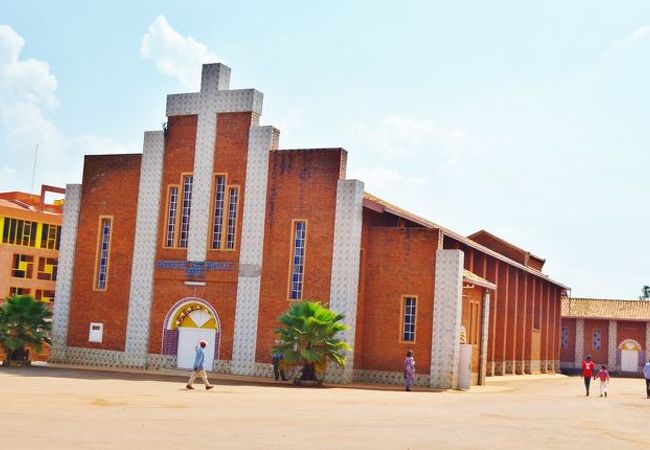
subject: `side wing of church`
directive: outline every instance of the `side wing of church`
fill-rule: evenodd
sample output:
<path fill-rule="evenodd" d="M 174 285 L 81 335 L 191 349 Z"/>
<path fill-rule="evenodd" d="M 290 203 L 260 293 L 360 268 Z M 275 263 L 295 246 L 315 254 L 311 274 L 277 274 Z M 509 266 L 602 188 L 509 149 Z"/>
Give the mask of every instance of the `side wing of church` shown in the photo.
<path fill-rule="evenodd" d="M 473 383 L 483 383 L 485 375 L 559 371 L 560 299 L 567 287 L 541 273 L 544 260 L 483 230 L 467 238 L 366 193 L 362 181 L 346 179 L 346 150 L 339 148 L 280 150 L 278 129 L 259 125 L 263 94 L 253 89 L 229 90 L 230 69 L 222 64 L 204 64 L 200 92 L 168 95 L 166 131 L 144 132 L 143 154 L 86 156 L 82 184 L 67 185 L 54 313 L 52 362 L 132 368 L 190 368 L 196 342 L 208 339 L 208 365 L 216 372 L 271 377 L 271 349 L 278 317 L 295 301 L 319 300 L 346 317 L 345 339 L 354 347 L 345 369 L 327 368 L 326 381 L 342 383 L 357 381 L 401 383 L 406 350 L 414 350 L 417 363 L 417 384 L 434 387 L 458 387 L 461 361 L 467 362 Z"/>

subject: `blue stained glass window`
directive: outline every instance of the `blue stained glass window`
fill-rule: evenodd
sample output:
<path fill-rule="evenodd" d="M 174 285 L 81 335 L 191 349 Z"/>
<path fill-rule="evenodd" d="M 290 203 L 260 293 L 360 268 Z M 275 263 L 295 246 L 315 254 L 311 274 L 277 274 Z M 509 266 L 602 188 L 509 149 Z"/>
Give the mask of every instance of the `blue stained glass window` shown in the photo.
<path fill-rule="evenodd" d="M 105 290 L 107 285 L 107 270 L 109 259 L 109 254 L 111 230 L 111 218 L 103 218 L 101 221 L 101 226 L 100 231 L 101 235 L 100 240 L 100 252 L 98 262 L 96 288 L 100 290 Z"/>
<path fill-rule="evenodd" d="M 411 342 L 415 340 L 415 329 L 416 307 L 416 297 L 406 297 L 402 300 L 404 301 L 403 315 L 404 313 L 403 322 L 403 327 L 402 340 Z"/>
<path fill-rule="evenodd" d="M 294 242 L 292 262 L 293 261 L 292 269 L 290 299 L 295 300 L 302 299 L 304 267 L 305 250 L 306 230 L 306 222 L 302 221 L 295 221 L 293 227 L 293 244 Z"/>

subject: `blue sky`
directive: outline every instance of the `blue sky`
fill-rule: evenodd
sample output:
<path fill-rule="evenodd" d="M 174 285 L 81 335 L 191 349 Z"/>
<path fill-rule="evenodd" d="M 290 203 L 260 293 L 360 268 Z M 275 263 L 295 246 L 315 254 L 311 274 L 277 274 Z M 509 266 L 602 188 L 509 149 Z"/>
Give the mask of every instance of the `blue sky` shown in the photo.
<path fill-rule="evenodd" d="M 35 183 L 63 184 L 81 181 L 82 154 L 140 152 L 143 130 L 160 129 L 167 93 L 196 91 L 201 62 L 221 61 L 232 67 L 231 88 L 255 87 L 265 94 L 262 122 L 281 128 L 281 148 L 343 146 L 349 151 L 348 176 L 366 181 L 366 190 L 466 235 L 483 228 L 548 259 L 544 272 L 574 288 L 572 295 L 635 299 L 642 284 L 650 284 L 650 2 L 566 1 L 542 2 L 501 1 L 423 2 L 118 2 L 5 2 L 0 10 L 0 190 L 30 190 L 34 147 L 40 145 Z"/>

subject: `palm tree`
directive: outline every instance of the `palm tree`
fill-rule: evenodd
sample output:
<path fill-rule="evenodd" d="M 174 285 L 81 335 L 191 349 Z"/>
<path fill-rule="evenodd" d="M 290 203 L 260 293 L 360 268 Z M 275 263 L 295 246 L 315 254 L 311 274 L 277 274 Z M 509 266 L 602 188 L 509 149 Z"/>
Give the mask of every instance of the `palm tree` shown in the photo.
<path fill-rule="evenodd" d="M 31 347 L 37 352 L 41 350 L 43 343 L 50 344 L 51 318 L 52 314 L 42 302 L 34 300 L 30 295 L 17 295 L 9 298 L 0 308 L 0 344 L 6 355 L 6 360 L 27 362 L 28 358 L 27 348 Z"/>
<path fill-rule="evenodd" d="M 282 353 L 283 357 L 282 364 L 291 367 L 302 367 L 301 381 L 318 381 L 317 375 L 321 374 L 325 369 L 328 360 L 332 361 L 339 366 L 344 366 L 346 352 L 352 348 L 342 339 L 336 337 L 339 332 L 348 328 L 341 322 L 345 316 L 322 306 L 320 302 L 312 302 L 306 301 L 291 305 L 290 309 L 278 319 L 282 326 L 276 330 L 278 339 L 273 351 Z"/>
<path fill-rule="evenodd" d="M 639 300 L 650 300 L 650 286 L 646 285 L 642 286 L 642 294 L 639 298 Z"/>

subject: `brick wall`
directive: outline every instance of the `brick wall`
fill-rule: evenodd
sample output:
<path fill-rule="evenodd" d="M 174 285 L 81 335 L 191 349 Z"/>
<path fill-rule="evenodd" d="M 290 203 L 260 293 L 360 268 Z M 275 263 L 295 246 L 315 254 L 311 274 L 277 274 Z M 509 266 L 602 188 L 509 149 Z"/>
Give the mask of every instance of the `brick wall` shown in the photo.
<path fill-rule="evenodd" d="M 283 150 L 270 152 L 269 175 L 266 211 L 264 252 L 261 281 L 256 360 L 260 362 L 271 362 L 270 352 L 275 338 L 274 330 L 278 327 L 277 318 L 289 308 L 289 275 L 292 246 L 292 219 L 302 219 L 307 221 L 303 291 L 303 299 L 329 302 L 337 182 L 344 171 L 346 152 L 341 149 L 317 149 L 293 151 Z"/>
<path fill-rule="evenodd" d="M 575 358 L 575 331 L 576 324 L 575 326 L 576 319 L 562 318 L 561 323 L 561 327 L 566 327 L 568 330 L 568 345 L 565 347 L 561 347 L 560 352 L 560 359 L 561 361 L 573 363 Z M 560 336 L 560 346 L 561 344 L 561 335 Z"/>
<path fill-rule="evenodd" d="M 628 321 L 618 321 L 617 326 L 617 347 L 624 339 L 634 339 L 642 346 L 642 350 L 646 349 L 646 322 Z"/>
<path fill-rule="evenodd" d="M 608 340 L 609 320 L 598 320 L 584 319 L 584 355 L 590 354 L 595 364 L 599 365 L 603 364 L 608 365 Z M 596 350 L 593 345 L 593 337 L 595 330 L 600 330 L 601 339 L 600 344 L 600 350 Z"/>
<path fill-rule="evenodd" d="M 134 237 L 141 155 L 136 155 L 118 155 L 86 156 L 84 165 L 83 184 L 75 259 L 75 270 L 72 287 L 68 341 L 68 345 L 115 350 L 124 350 L 132 256 L 132 244 Z M 113 216 L 108 273 L 107 289 L 103 291 L 93 291 L 98 250 L 99 222 L 99 215 Z M 104 322 L 103 343 L 88 343 L 89 322 Z"/>
<path fill-rule="evenodd" d="M 230 261 L 234 263 L 234 270 L 221 272 L 217 271 L 206 272 L 205 276 L 206 286 L 184 286 L 185 276 L 184 271 L 180 270 L 154 269 L 154 296 L 152 305 L 149 352 L 159 354 L 162 350 L 162 335 L 165 317 L 176 302 L 187 297 L 197 297 L 205 300 L 215 308 L 221 322 L 219 359 L 231 359 L 237 286 L 237 266 L 239 254 L 243 204 L 245 197 L 244 191 L 249 132 L 253 113 L 218 113 L 216 143 L 213 173 L 227 174 L 227 184 L 239 185 L 239 195 L 235 246 L 233 250 L 211 249 L 214 199 L 212 193 L 208 223 L 207 248 L 206 259 L 212 261 Z M 167 192 L 169 184 L 181 184 L 181 174 L 193 172 L 196 131 L 196 116 L 174 116 L 169 118 L 163 170 L 162 204 L 160 216 L 157 259 L 186 260 L 188 250 L 179 248 L 164 248 L 167 213 Z M 228 202 L 227 197 L 224 206 L 224 214 L 227 214 Z M 179 188 L 179 199 L 182 192 Z"/>
<path fill-rule="evenodd" d="M 407 350 L 413 349 L 417 363 L 417 370 L 419 374 L 429 373 L 431 353 L 435 260 L 438 238 L 438 230 L 419 228 L 396 228 L 370 227 L 367 231 L 367 238 L 365 246 L 365 298 L 364 309 L 359 311 L 359 320 L 363 322 L 363 341 L 357 340 L 357 346 L 361 346 L 361 357 L 355 365 L 356 369 L 398 371 L 402 371 L 404 358 Z M 417 296 L 416 317 L 416 342 L 401 343 L 401 302 L 404 295 Z"/>

